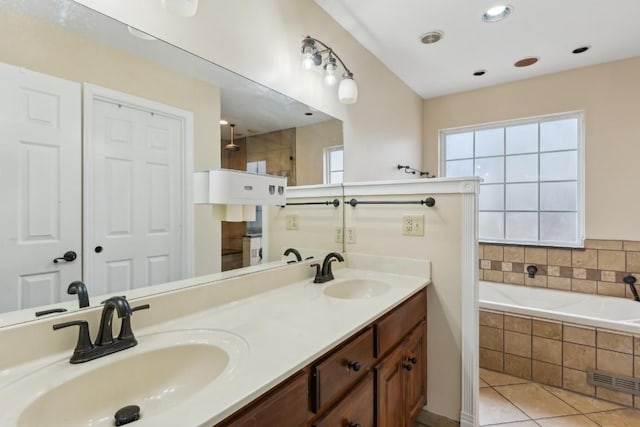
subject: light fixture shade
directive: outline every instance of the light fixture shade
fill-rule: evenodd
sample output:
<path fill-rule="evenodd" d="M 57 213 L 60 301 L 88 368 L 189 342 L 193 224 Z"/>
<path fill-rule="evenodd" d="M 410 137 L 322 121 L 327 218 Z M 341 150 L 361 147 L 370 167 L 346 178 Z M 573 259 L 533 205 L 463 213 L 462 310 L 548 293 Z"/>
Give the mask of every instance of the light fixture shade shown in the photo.
<path fill-rule="evenodd" d="M 338 97 L 340 102 L 344 104 L 353 104 L 357 102 L 358 98 L 358 88 L 352 73 L 345 73 L 339 85 L 338 92 Z"/>
<path fill-rule="evenodd" d="M 190 17 L 194 16 L 197 10 L 198 6 L 198 0 L 161 0 L 161 4 L 168 13 L 181 17 Z"/>
<path fill-rule="evenodd" d="M 334 86 L 337 82 L 336 72 L 337 68 L 336 59 L 329 55 L 326 62 L 324 67 L 325 71 L 325 75 L 324 79 L 326 86 Z"/>

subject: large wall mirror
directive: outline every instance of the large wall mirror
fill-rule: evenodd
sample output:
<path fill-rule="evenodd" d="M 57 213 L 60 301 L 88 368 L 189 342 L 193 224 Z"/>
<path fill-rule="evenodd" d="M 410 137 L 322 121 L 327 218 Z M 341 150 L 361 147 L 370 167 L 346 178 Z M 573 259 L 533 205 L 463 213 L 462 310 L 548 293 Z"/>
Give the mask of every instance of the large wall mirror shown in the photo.
<path fill-rule="evenodd" d="M 75 297 L 66 294 L 68 283 L 84 278 L 95 305 L 101 301 L 93 296 L 131 290 L 149 293 L 166 290 L 166 282 L 213 273 L 187 282 L 194 285 L 226 276 L 219 270 L 234 269 L 233 275 L 256 270 L 255 264 L 282 266 L 279 253 L 262 260 L 240 255 L 246 237 L 254 238 L 270 232 L 261 229 L 259 208 L 255 221 L 225 222 L 214 208 L 197 208 L 191 203 L 190 180 L 193 171 L 219 167 L 287 176 L 289 186 L 303 186 L 341 180 L 342 123 L 332 117 L 70 0 L 0 0 L 0 27 L 4 30 L 0 49 L 0 193 L 4 197 L 0 215 L 3 260 L 0 266 L 0 326 L 32 319 L 39 306 L 77 308 Z M 216 260 L 209 267 L 208 260 L 232 254 L 235 260 Z M 111 236 L 108 246 L 99 238 L 102 234 Z M 334 169 L 327 168 L 327 158 L 334 162 Z M 166 256 L 168 246 L 177 256 Z M 220 240 L 212 246 L 209 235 Z M 231 144 L 240 149 L 225 150 Z M 329 232 L 335 234 L 333 223 Z"/>

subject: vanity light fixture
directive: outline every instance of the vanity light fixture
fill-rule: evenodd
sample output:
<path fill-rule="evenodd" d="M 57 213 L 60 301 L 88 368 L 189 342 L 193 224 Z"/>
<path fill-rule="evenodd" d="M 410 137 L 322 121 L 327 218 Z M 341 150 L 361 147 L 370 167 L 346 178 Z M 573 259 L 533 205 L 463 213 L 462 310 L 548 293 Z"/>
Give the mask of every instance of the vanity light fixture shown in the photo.
<path fill-rule="evenodd" d="M 198 0 L 160 0 L 162 5 L 166 12 L 176 16 L 186 18 L 194 16 L 197 10 L 198 6 Z"/>
<path fill-rule="evenodd" d="M 334 86 L 337 82 L 338 61 L 344 69 L 341 80 L 338 87 L 338 97 L 340 102 L 344 104 L 353 104 L 357 102 L 358 96 L 358 88 L 352 73 L 333 49 L 324 43 L 307 35 L 303 40 L 301 49 L 302 57 L 302 64 L 304 69 L 309 70 L 322 66 L 324 73 L 324 80 L 326 85 Z M 319 45 L 321 50 L 317 49 Z M 326 54 L 325 58 L 322 57 Z"/>
<path fill-rule="evenodd" d="M 500 21 L 508 17 L 512 12 L 514 8 L 510 5 L 496 5 L 486 10 L 482 17 L 483 22 L 487 23 L 491 23 Z"/>

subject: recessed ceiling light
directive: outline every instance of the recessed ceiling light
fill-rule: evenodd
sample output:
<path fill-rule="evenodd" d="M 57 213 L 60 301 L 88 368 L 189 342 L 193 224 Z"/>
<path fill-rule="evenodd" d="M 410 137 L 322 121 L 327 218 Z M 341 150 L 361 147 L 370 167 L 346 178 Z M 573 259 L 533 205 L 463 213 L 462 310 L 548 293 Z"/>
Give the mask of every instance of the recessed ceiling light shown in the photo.
<path fill-rule="evenodd" d="M 474 76 L 482 76 L 486 74 L 486 70 L 478 70 L 473 73 Z"/>
<path fill-rule="evenodd" d="M 497 22 L 502 20 L 509 16 L 513 12 L 513 7 L 510 5 L 499 5 L 489 8 L 482 16 L 482 20 L 487 23 Z"/>
<path fill-rule="evenodd" d="M 517 61 L 514 64 L 515 67 L 527 67 L 532 65 L 538 62 L 539 58 L 535 57 L 528 57 Z"/>
<path fill-rule="evenodd" d="M 431 44 L 435 43 L 439 41 L 443 38 L 444 35 L 442 31 L 439 31 L 435 30 L 437 31 L 432 31 L 424 34 L 420 37 L 420 41 L 424 44 Z"/>
<path fill-rule="evenodd" d="M 572 51 L 573 54 L 579 54 L 585 52 L 590 49 L 590 46 L 584 46 L 577 48 Z"/>
<path fill-rule="evenodd" d="M 229 124 L 227 120 L 221 119 L 219 122 L 220 125 L 227 125 Z"/>

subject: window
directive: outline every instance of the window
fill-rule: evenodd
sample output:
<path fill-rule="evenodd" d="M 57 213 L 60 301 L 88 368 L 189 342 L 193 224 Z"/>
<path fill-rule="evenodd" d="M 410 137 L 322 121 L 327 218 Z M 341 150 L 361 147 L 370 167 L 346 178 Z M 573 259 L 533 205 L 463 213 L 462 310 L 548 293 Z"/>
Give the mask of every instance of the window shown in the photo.
<path fill-rule="evenodd" d="M 325 184 L 331 184 L 342 183 L 344 170 L 343 161 L 343 146 L 334 146 L 325 148 L 325 175 L 324 180 Z"/>
<path fill-rule="evenodd" d="M 553 246 L 583 246 L 583 164 L 582 160 L 583 140 L 583 114 L 575 113 L 447 131 L 441 133 L 442 168 L 446 177 L 478 176 L 484 179 L 480 185 L 479 208 L 479 239 L 484 242 L 490 242 Z"/>

